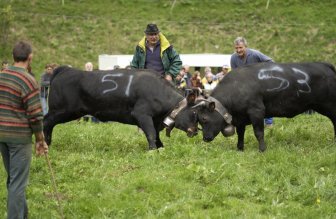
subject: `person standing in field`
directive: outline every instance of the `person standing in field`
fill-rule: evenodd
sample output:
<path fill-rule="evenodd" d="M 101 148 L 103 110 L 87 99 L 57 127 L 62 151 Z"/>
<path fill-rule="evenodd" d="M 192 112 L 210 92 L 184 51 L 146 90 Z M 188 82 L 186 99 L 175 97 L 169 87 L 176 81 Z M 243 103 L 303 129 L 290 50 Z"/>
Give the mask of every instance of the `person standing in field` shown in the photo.
<path fill-rule="evenodd" d="M 182 64 L 179 54 L 177 52 L 169 42 L 165 36 L 161 33 L 156 24 L 148 24 L 146 30 L 144 31 L 145 35 L 136 47 L 134 55 L 130 65 L 132 68 L 141 69 L 151 69 L 156 71 L 159 75 L 163 76 L 166 80 L 171 81 L 179 74 Z"/>
<path fill-rule="evenodd" d="M 218 81 L 220 81 L 229 73 L 230 69 L 228 65 L 223 65 L 221 71 L 219 72 L 215 75 Z"/>
<path fill-rule="evenodd" d="M 247 42 L 245 38 L 241 37 L 237 37 L 234 41 L 235 53 L 232 54 L 230 61 L 231 68 L 233 69 L 250 64 L 262 62 L 274 62 L 271 58 L 265 55 L 259 51 L 257 50 L 248 48 Z"/>
<path fill-rule="evenodd" d="M 36 155 L 42 155 L 48 152 L 48 146 L 44 140 L 43 127 L 43 115 L 39 94 L 39 87 L 35 79 L 28 73 L 27 69 L 32 60 L 33 55 L 31 45 L 25 42 L 20 41 L 13 47 L 13 54 L 14 64 L 5 69 L 0 72 L 0 149 L 4 166 L 7 173 L 7 216 L 9 219 L 16 218 L 28 218 L 28 209 L 25 192 L 28 182 L 30 165 L 32 157 L 32 135 L 35 135 Z"/>
<path fill-rule="evenodd" d="M 41 82 L 41 90 L 40 92 L 42 107 L 44 117 L 48 112 L 48 98 L 50 83 L 50 81 L 53 71 L 54 70 L 52 65 L 50 64 L 46 64 L 45 68 L 45 72 L 42 74 L 40 84 Z"/>
<path fill-rule="evenodd" d="M 250 64 L 262 62 L 274 62 L 271 58 L 265 55 L 259 51 L 254 49 L 247 48 L 247 42 L 245 38 L 241 37 L 237 37 L 234 41 L 235 52 L 231 57 L 230 64 L 232 69 L 236 69 L 236 68 Z M 273 118 L 271 117 L 269 118 L 265 118 L 265 122 L 266 126 L 271 127 L 272 127 L 273 123 Z"/>

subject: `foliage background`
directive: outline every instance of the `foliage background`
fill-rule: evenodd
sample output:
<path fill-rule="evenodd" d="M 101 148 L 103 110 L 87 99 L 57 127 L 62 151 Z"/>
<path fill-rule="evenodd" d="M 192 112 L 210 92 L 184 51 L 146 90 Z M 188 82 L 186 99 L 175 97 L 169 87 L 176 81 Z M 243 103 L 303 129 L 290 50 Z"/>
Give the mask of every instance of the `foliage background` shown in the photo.
<path fill-rule="evenodd" d="M 57 126 L 54 132 L 54 141 L 49 154 L 55 172 L 59 193 L 66 218 L 303 218 L 336 218 L 336 150 L 332 125 L 327 118 L 316 115 L 299 115 L 293 119 L 275 119 L 275 128 L 266 130 L 265 136 L 268 147 L 266 153 L 260 154 L 251 127 L 247 128 L 245 153 L 236 152 L 236 136 L 225 138 L 219 135 L 212 143 L 203 143 L 200 135 L 190 139 L 178 130 L 174 130 L 171 139 L 161 135 L 165 150 L 148 152 L 145 138 L 135 127 L 114 123 L 94 123 L 73 122 Z M 238 36 L 244 36 L 248 39 L 250 47 L 255 48 L 274 58 L 277 62 L 315 61 L 322 60 L 335 64 L 335 11 L 336 1 L 303 0 L 269 1 L 268 9 L 266 0 L 136 0 L 132 1 L 84 0 L 62 0 L 0 0 L 0 47 L 0 60 L 11 60 L 11 49 L 16 40 L 23 39 L 31 41 L 35 49 L 33 69 L 38 79 L 46 63 L 70 64 L 81 69 L 86 61 L 93 61 L 97 67 L 99 54 L 131 54 L 142 35 L 147 23 L 155 22 L 180 53 L 220 53 L 229 54 L 233 52 L 232 42 Z M 31 218 L 58 218 L 58 210 L 50 180 L 50 174 L 45 159 L 33 157 L 29 186 L 27 192 Z M 6 173 L 0 164 L 0 218 L 6 218 Z"/>
<path fill-rule="evenodd" d="M 212 53 L 231 54 L 233 50 L 233 40 L 238 36 L 243 36 L 247 38 L 251 48 L 255 48 L 272 57 L 276 62 L 322 61 L 336 63 L 334 52 L 336 47 L 335 28 L 336 17 L 335 12 L 336 2 L 331 0 L 297 0 L 275 1 L 270 0 L 267 8 L 267 0 L 135 0 L 128 1 L 122 0 L 70 0 L 64 0 L 64 6 L 61 0 L 0 0 L 1 12 L 0 16 L 1 40 L 0 59 L 6 59 L 11 61 L 11 50 L 14 43 L 20 39 L 29 40 L 33 44 L 35 51 L 33 70 L 38 78 L 47 63 L 69 64 L 75 67 L 84 68 L 84 63 L 91 60 L 97 68 L 99 54 L 132 54 L 138 41 L 142 38 L 146 24 L 152 22 L 157 23 L 162 32 L 167 36 L 179 53 Z"/>

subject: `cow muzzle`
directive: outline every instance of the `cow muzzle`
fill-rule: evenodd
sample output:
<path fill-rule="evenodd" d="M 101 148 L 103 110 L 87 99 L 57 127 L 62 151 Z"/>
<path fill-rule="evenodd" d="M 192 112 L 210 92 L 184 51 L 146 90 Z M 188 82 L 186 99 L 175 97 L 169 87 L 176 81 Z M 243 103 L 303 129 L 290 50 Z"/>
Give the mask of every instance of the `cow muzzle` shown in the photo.
<path fill-rule="evenodd" d="M 203 136 L 203 141 L 207 142 L 211 142 L 214 138 L 215 137 Z"/>

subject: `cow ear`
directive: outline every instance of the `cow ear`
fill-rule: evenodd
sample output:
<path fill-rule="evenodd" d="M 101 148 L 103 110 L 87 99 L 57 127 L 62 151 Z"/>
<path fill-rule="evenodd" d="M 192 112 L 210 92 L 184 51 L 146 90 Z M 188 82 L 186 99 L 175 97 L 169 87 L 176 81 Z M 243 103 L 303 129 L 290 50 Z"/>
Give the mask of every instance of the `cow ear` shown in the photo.
<path fill-rule="evenodd" d="M 187 102 L 189 106 L 196 104 L 195 103 L 196 98 L 196 94 L 194 93 L 189 93 L 187 97 Z"/>
<path fill-rule="evenodd" d="M 216 106 L 215 107 L 215 102 L 210 102 L 209 105 L 209 109 L 212 113 L 214 111 Z"/>

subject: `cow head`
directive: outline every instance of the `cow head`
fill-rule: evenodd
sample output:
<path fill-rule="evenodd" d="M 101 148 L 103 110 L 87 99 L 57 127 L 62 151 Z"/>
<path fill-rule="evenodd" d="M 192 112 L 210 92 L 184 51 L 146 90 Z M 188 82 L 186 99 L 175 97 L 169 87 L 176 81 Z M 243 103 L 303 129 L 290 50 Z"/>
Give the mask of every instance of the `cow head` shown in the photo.
<path fill-rule="evenodd" d="M 186 132 L 189 138 L 197 135 L 198 127 L 197 118 L 197 109 L 193 108 L 194 104 L 195 106 L 196 94 L 194 93 L 190 93 L 186 98 L 182 100 L 179 104 L 164 120 L 164 124 L 166 128 L 166 132 L 167 136 L 171 136 L 170 135 L 171 130 L 175 127 Z"/>
<path fill-rule="evenodd" d="M 226 137 L 233 135 L 235 132 L 235 127 L 231 124 L 232 120 L 232 116 L 228 112 L 226 108 L 216 99 L 210 96 L 206 99 L 202 99 L 198 101 L 198 103 L 192 108 L 197 108 L 197 115 L 198 121 L 202 127 L 203 136 L 203 140 L 207 142 L 211 141 L 221 132 Z"/>

